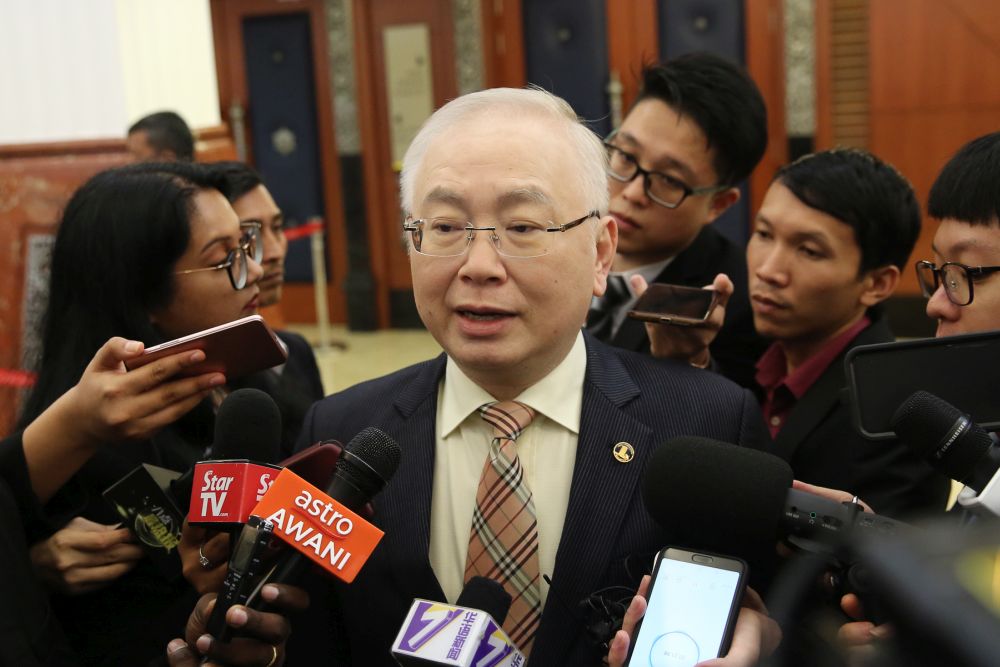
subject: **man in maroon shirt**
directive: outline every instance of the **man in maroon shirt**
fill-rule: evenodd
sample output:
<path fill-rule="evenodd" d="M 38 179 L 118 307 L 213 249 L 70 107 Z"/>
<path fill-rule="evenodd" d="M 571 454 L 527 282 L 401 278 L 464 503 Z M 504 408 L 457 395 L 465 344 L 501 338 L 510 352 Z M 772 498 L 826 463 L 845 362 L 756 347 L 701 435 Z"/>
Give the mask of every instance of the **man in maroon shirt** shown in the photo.
<path fill-rule="evenodd" d="M 894 340 L 879 305 L 893 293 L 920 231 L 920 211 L 911 186 L 893 167 L 864 151 L 841 149 L 809 155 L 779 170 L 758 212 L 747 250 L 749 286 L 755 329 L 773 342 L 758 362 L 756 377 L 765 417 L 775 441 L 776 452 L 789 460 L 797 479 L 820 486 L 847 490 L 866 499 L 876 511 L 895 517 L 944 510 L 950 484 L 896 440 L 875 442 L 863 438 L 853 426 L 845 396 L 844 355 L 855 346 Z M 654 354 L 700 360 L 724 314 L 716 312 L 709 327 L 684 332 L 668 326 L 651 327 Z"/>

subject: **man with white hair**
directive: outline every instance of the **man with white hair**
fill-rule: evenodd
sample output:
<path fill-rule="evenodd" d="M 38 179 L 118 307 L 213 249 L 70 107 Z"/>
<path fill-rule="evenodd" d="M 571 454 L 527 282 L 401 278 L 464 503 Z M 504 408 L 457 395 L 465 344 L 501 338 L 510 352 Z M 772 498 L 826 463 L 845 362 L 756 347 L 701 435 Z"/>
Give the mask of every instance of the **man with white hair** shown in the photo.
<path fill-rule="evenodd" d="M 766 439 L 758 405 L 749 393 L 717 375 L 608 346 L 581 332 L 592 296 L 603 294 L 617 242 L 617 227 L 607 212 L 606 155 L 599 139 L 581 124 L 566 102 L 541 90 L 494 89 L 462 96 L 439 109 L 425 124 L 404 156 L 401 191 L 416 306 L 425 325 L 446 352 L 442 356 L 338 393 L 315 404 L 306 417 L 300 447 L 329 437 L 347 441 L 364 427 L 376 425 L 401 443 L 402 459 L 398 472 L 375 502 L 375 522 L 386 536 L 353 584 L 336 589 L 340 638 L 354 666 L 394 665 L 388 650 L 414 597 L 454 602 L 468 579 L 479 574 L 499 581 L 514 599 L 503 628 L 536 665 L 598 665 L 607 651 L 589 643 L 577 603 L 598 592 L 619 600 L 636 589 L 640 577 L 669 538 L 643 509 L 638 482 L 647 458 L 658 445 L 673 437 L 692 434 L 755 447 Z"/>

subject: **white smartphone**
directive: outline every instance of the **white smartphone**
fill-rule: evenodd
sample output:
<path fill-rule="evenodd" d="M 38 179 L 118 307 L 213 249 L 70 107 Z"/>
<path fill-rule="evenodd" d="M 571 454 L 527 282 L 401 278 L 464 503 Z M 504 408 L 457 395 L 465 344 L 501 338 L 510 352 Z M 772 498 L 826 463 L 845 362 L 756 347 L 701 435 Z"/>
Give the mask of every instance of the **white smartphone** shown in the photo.
<path fill-rule="evenodd" d="M 662 550 L 657 556 L 647 597 L 647 610 L 634 635 L 626 665 L 630 667 L 690 667 L 701 661 L 726 655 L 728 650 L 746 583 L 747 565 L 742 559 L 669 547 Z"/>

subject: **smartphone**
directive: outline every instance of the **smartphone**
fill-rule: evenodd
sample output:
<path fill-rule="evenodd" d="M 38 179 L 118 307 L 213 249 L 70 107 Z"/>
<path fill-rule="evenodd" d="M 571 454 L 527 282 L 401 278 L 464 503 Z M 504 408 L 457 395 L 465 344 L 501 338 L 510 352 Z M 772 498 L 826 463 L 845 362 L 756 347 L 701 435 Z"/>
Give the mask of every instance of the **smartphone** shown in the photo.
<path fill-rule="evenodd" d="M 879 440 L 896 437 L 891 425 L 892 417 L 899 406 L 918 390 L 926 391 L 952 404 L 989 432 L 1000 429 L 1000 383 L 996 379 L 1000 373 L 1000 330 L 979 333 L 860 346 L 850 350 L 845 359 L 852 416 L 856 428 L 866 439 Z"/>
<path fill-rule="evenodd" d="M 138 357 L 125 362 L 126 370 L 133 370 L 164 357 L 180 352 L 198 349 L 205 351 L 205 360 L 180 372 L 182 376 L 194 376 L 210 372 L 221 372 L 230 380 L 284 363 L 287 359 L 287 349 L 259 315 L 253 315 L 148 348 Z"/>
<path fill-rule="evenodd" d="M 646 612 L 636 630 L 626 665 L 630 667 L 690 667 L 701 661 L 725 655 L 728 651 L 746 582 L 747 564 L 741 559 L 709 553 L 669 547 L 658 554 L 647 596 L 648 604 Z"/>
<path fill-rule="evenodd" d="M 628 313 L 631 318 L 645 321 L 683 326 L 694 326 L 704 323 L 718 302 L 718 293 L 713 289 L 704 289 L 670 284 L 652 283 Z"/>

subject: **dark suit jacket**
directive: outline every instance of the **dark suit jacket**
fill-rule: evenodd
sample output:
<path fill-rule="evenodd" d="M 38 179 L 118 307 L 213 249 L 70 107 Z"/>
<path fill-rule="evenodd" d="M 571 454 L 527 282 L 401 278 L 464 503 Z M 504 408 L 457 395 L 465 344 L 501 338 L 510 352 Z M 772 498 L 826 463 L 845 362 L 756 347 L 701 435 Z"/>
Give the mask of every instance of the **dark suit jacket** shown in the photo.
<path fill-rule="evenodd" d="M 698 435 L 743 445 L 762 446 L 767 440 L 758 406 L 751 393 L 714 374 L 607 346 L 586 335 L 587 361 L 578 447 L 565 523 L 555 562 L 550 591 L 532 653 L 532 665 L 599 665 L 601 655 L 585 639 L 582 622 L 571 608 L 591 594 L 613 584 L 633 590 L 641 573 L 649 568 L 653 555 L 670 540 L 643 508 L 638 482 L 648 456 L 660 444 L 679 435 Z M 384 539 L 352 585 L 337 585 L 342 637 L 349 645 L 351 664 L 360 667 L 391 666 L 390 646 L 414 597 L 445 600 L 428 559 L 438 386 L 445 370 L 445 355 L 359 385 L 321 401 L 307 414 L 300 445 L 330 437 L 346 442 L 366 426 L 376 425 L 401 443 L 402 457 L 398 472 L 375 501 L 375 523 L 386 532 Z M 632 444 L 637 456 L 628 464 L 615 462 L 612 447 L 623 440 Z"/>
<path fill-rule="evenodd" d="M 951 483 L 897 440 L 872 441 L 861 436 L 854 427 L 851 418 L 844 361 L 848 351 L 857 346 L 894 341 L 894 337 L 884 319 L 876 319 L 871 325 L 860 333 L 795 405 L 776 439 L 776 448 L 791 464 L 797 479 L 810 483 L 851 492 L 870 504 L 876 512 L 894 517 L 944 511 Z"/>
<path fill-rule="evenodd" d="M 744 250 L 710 226 L 705 226 L 689 247 L 683 251 L 655 278 L 654 282 L 701 287 L 712 283 L 717 273 L 726 273 L 734 283 L 735 290 L 727 305 L 724 325 L 710 347 L 716 370 L 744 387 L 754 386 L 754 365 L 766 347 L 766 342 L 755 332 L 748 294 L 747 268 Z M 626 318 L 610 343 L 617 347 L 648 353 L 651 347 L 643 322 Z"/>

